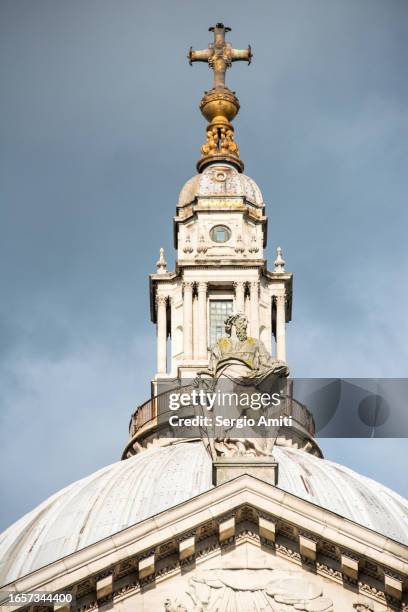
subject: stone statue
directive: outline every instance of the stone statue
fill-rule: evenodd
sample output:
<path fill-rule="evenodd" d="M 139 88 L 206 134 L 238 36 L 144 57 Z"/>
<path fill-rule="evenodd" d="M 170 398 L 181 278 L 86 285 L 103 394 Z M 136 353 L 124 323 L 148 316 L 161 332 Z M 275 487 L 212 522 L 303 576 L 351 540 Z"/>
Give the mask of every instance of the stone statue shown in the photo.
<path fill-rule="evenodd" d="M 212 348 L 211 352 L 209 372 L 212 376 L 229 375 L 234 374 L 228 372 L 228 368 L 233 365 L 242 364 L 247 370 L 240 370 L 245 372 L 245 377 L 252 379 L 263 379 L 271 375 L 278 377 L 286 377 L 290 374 L 286 363 L 272 358 L 261 341 L 247 335 L 248 320 L 244 313 L 240 313 L 229 316 L 225 321 L 225 331 L 226 335 L 220 338 Z"/>
<path fill-rule="evenodd" d="M 225 393 L 241 393 L 244 388 L 253 392 L 259 390 L 271 392 L 276 389 L 276 380 L 288 377 L 289 371 L 286 363 L 271 357 L 263 343 L 247 334 L 248 320 L 244 313 L 230 315 L 225 321 L 225 336 L 221 337 L 212 348 L 211 352 L 209 368 L 198 373 L 195 385 L 209 391 L 219 390 Z M 222 427 L 220 431 L 215 431 L 208 435 L 210 442 L 211 454 L 215 457 L 245 456 L 250 457 L 271 457 L 275 439 L 267 436 L 262 438 L 251 436 L 239 438 L 234 435 L 228 434 L 228 430 Z M 233 417 L 239 417 L 244 409 L 230 405 L 228 416 Z M 243 411 L 249 416 L 250 408 Z"/>

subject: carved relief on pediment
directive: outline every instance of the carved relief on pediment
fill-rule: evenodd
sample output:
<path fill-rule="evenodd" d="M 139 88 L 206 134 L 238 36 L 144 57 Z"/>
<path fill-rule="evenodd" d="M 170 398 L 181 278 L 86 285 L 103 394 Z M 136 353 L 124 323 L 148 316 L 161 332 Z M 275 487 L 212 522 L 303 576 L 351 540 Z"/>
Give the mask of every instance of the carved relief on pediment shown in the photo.
<path fill-rule="evenodd" d="M 353 612 L 375 612 L 375 608 L 372 604 L 357 602 L 353 604 Z"/>
<path fill-rule="evenodd" d="M 249 611 L 254 612 L 264 612 L 268 611 L 277 612 L 293 611 L 306 612 L 334 612 L 332 600 L 324 596 L 321 588 L 312 580 L 297 571 L 275 570 L 246 570 L 205 570 L 192 576 L 188 579 L 185 591 L 186 597 L 183 603 L 167 599 L 164 604 L 164 612 L 230 612 L 234 611 L 241 612 Z"/>

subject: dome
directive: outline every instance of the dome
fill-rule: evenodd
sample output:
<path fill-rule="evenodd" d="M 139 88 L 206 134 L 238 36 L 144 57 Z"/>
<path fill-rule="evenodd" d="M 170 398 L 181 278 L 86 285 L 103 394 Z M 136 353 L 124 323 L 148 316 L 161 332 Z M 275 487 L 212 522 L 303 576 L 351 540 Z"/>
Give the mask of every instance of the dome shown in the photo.
<path fill-rule="evenodd" d="M 6 584 L 33 571 L 208 490 L 212 487 L 211 477 L 212 464 L 202 442 L 198 441 L 147 450 L 128 459 L 108 466 L 58 492 L 7 529 L 0 537 L 0 585 Z M 279 488 L 338 514 L 401 543 L 408 544 L 408 501 L 386 487 L 347 468 L 293 448 L 275 447 L 274 455 L 279 464 Z"/>
<path fill-rule="evenodd" d="M 227 164 L 212 164 L 205 169 L 201 174 L 196 175 L 186 182 L 181 191 L 179 197 L 178 206 L 183 207 L 193 202 L 195 198 L 216 196 L 221 197 L 244 197 L 251 203 L 256 206 L 260 207 L 264 206 L 262 194 L 257 184 L 250 177 L 238 172 L 236 168 Z"/>

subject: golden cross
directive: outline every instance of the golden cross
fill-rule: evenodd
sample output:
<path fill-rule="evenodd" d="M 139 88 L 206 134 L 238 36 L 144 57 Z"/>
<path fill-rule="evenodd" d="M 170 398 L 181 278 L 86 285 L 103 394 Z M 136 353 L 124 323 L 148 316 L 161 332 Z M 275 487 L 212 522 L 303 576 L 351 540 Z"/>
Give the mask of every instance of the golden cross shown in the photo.
<path fill-rule="evenodd" d="M 197 51 L 193 51 L 191 46 L 189 52 L 188 57 L 190 65 L 194 62 L 207 62 L 214 72 L 214 89 L 225 89 L 225 74 L 227 69 L 231 67 L 232 62 L 239 61 L 247 61 L 250 65 L 252 56 L 250 45 L 247 49 L 240 50 L 232 48 L 231 43 L 225 41 L 225 34 L 232 30 L 221 23 L 217 23 L 214 27 L 208 29 L 214 33 L 214 42 L 209 44 L 208 49 Z"/>

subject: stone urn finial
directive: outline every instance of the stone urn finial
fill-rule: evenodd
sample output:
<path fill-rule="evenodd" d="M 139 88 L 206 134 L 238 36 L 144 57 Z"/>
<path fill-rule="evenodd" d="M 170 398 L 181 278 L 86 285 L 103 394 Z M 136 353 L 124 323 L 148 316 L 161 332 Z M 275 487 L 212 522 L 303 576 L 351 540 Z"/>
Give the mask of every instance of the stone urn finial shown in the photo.
<path fill-rule="evenodd" d="M 280 248 L 279 246 L 277 249 L 277 256 L 275 261 L 274 262 L 274 272 L 277 273 L 284 273 L 285 271 L 285 267 L 284 269 L 285 264 L 285 260 L 283 259 L 281 246 Z"/>
<path fill-rule="evenodd" d="M 157 266 L 157 273 L 162 274 L 166 273 L 167 271 L 167 263 L 164 254 L 164 249 L 160 247 L 160 252 L 159 259 L 156 264 Z"/>

